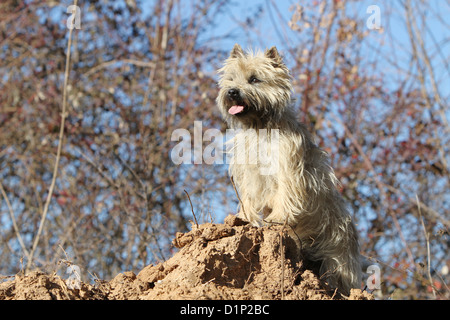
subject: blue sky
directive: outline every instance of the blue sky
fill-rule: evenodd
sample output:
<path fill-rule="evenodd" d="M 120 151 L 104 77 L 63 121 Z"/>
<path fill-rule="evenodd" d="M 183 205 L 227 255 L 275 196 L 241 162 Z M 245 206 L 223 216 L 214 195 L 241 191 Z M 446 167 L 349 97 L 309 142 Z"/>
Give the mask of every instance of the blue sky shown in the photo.
<path fill-rule="evenodd" d="M 289 30 L 288 23 L 292 15 L 291 8 L 297 3 L 303 4 L 303 1 L 285 0 L 280 1 L 264 0 L 250 0 L 243 2 L 233 1 L 222 15 L 215 28 L 210 31 L 215 35 L 232 33 L 234 37 L 230 39 L 224 39 L 220 41 L 220 45 L 231 49 L 234 43 L 239 43 L 244 47 L 254 47 L 252 48 L 275 46 L 282 48 L 284 40 L 280 38 L 279 34 L 288 34 L 287 41 L 292 37 L 294 43 L 298 43 L 298 34 Z M 381 25 L 386 31 L 382 33 L 375 31 L 370 33 L 368 38 L 369 44 L 384 50 L 395 53 L 400 59 L 409 57 L 410 50 L 409 45 L 409 40 L 405 23 L 405 15 L 398 2 L 389 0 L 376 1 L 370 0 L 362 0 L 348 3 L 348 12 L 361 19 L 364 24 L 371 14 L 366 12 L 369 5 L 377 5 L 380 9 Z M 434 41 L 440 43 L 450 36 L 449 29 L 442 28 L 443 23 L 431 17 L 435 13 L 440 13 L 442 18 L 450 16 L 450 6 L 443 0 L 431 0 L 426 3 L 429 3 L 431 10 L 425 15 L 431 18 L 427 19 L 428 31 L 432 31 L 433 37 L 425 36 L 426 42 L 430 44 Z M 253 29 L 254 33 L 248 32 L 242 27 L 241 23 L 245 23 L 246 19 L 255 15 L 261 7 L 262 11 L 259 15 Z M 437 79 L 448 82 L 448 73 L 437 74 Z M 450 47 L 443 49 L 445 56 L 449 59 Z M 273 10 L 272 2 L 276 3 L 278 11 Z M 280 24 L 280 16 L 284 22 Z"/>

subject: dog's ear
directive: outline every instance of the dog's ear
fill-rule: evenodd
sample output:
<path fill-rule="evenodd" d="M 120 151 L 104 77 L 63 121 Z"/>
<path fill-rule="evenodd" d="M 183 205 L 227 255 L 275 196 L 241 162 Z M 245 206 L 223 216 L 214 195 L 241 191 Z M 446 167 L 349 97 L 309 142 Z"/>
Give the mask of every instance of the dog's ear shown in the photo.
<path fill-rule="evenodd" d="M 243 57 L 244 55 L 244 53 L 240 45 L 236 43 L 233 48 L 230 54 L 230 58 L 236 58 Z"/>
<path fill-rule="evenodd" d="M 276 67 L 280 66 L 283 62 L 282 63 L 282 58 L 279 54 L 277 48 L 274 46 L 269 49 L 266 49 L 264 53 L 266 57 L 270 59 L 274 62 L 274 66 Z"/>

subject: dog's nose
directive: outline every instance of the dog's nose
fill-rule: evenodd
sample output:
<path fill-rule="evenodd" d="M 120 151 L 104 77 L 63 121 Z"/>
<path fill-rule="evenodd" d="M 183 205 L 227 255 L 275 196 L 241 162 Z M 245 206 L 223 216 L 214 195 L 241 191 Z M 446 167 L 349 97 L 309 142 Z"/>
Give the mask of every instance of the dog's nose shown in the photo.
<path fill-rule="evenodd" d="M 228 91 L 228 96 L 231 98 L 237 98 L 239 95 L 239 90 L 234 88 L 230 89 Z"/>

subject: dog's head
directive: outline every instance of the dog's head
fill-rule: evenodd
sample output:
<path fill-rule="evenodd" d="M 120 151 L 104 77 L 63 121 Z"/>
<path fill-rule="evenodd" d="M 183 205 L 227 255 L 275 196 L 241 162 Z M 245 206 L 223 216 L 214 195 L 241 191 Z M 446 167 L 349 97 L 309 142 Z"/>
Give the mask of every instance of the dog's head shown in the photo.
<path fill-rule="evenodd" d="M 266 127 L 268 123 L 277 122 L 291 102 L 291 94 L 292 90 L 291 77 L 288 69 L 283 62 L 275 46 L 265 50 L 264 53 L 244 53 L 241 47 L 237 43 L 231 52 L 229 57 L 225 62 L 223 67 L 218 71 L 220 76 L 219 83 L 220 91 L 216 101 L 224 118 L 231 128 L 251 128 Z"/>

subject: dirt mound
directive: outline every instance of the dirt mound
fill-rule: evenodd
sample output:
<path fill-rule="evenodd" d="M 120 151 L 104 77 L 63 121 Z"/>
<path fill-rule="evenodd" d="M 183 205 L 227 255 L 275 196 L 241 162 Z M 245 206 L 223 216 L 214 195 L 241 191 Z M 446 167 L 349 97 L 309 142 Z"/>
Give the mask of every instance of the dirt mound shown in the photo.
<path fill-rule="evenodd" d="M 288 234 L 284 226 L 253 227 L 234 216 L 228 216 L 223 224 L 206 223 L 198 226 L 194 224 L 191 231 L 186 233 L 177 233 L 172 245 L 181 249 L 171 259 L 157 265 L 150 265 L 141 270 L 137 276 L 132 272 L 121 273 L 110 281 L 98 281 L 94 286 L 78 281 L 75 287 L 55 274 L 49 275 L 36 271 L 25 276 L 17 275 L 11 280 L 0 283 L 0 300 L 9 299 L 56 299 L 60 300 L 75 299 L 86 300 L 90 299 L 113 300 L 148 299 L 301 299 L 327 300 L 343 298 L 334 292 L 327 290 L 326 285 L 311 271 L 304 268 L 295 241 Z M 348 299 L 360 300 L 373 299 L 372 295 L 354 289 Z"/>

